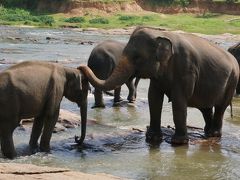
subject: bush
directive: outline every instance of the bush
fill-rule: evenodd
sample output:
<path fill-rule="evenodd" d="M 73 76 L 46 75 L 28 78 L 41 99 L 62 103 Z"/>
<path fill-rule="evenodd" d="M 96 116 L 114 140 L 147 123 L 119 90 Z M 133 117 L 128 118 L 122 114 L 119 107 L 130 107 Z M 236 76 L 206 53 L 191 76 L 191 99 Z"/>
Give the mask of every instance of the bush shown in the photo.
<path fill-rule="evenodd" d="M 43 24 L 52 26 L 51 25 L 55 22 L 53 18 L 54 17 L 44 15 L 36 16 L 31 15 L 30 12 L 22 9 L 17 8 L 15 9 L 9 9 L 1 7 L 0 8 L 0 19 L 6 21 L 24 21 L 29 24 L 31 23 L 29 22 L 37 22 Z"/>
<path fill-rule="evenodd" d="M 191 0 L 180 0 L 180 4 L 183 8 L 184 7 L 188 6 L 191 2 Z"/>
<path fill-rule="evenodd" d="M 109 21 L 107 19 L 103 18 L 96 18 L 89 20 L 89 23 L 92 24 L 109 24 Z"/>
<path fill-rule="evenodd" d="M 17 7 L 28 8 L 32 9 L 36 8 L 38 1 L 39 0 L 0 0 L 0 3 L 6 7 Z"/>
<path fill-rule="evenodd" d="M 121 15 L 118 19 L 122 21 L 128 21 L 132 20 L 137 19 L 137 16 L 131 16 L 125 15 Z"/>
<path fill-rule="evenodd" d="M 233 3 L 237 2 L 239 0 L 226 0 L 226 2 L 230 4 Z"/>
<path fill-rule="evenodd" d="M 85 18 L 83 17 L 70 17 L 72 18 L 68 18 L 64 20 L 65 22 L 74 23 L 81 23 L 85 22 Z"/>
<path fill-rule="evenodd" d="M 175 0 L 149 0 L 149 3 L 153 5 L 169 5 L 173 4 Z"/>
<path fill-rule="evenodd" d="M 44 16 L 38 16 L 38 17 L 40 21 L 39 22 L 45 25 L 53 26 L 51 25 L 56 21 L 52 18 L 54 17 L 48 16 L 42 15 Z"/>

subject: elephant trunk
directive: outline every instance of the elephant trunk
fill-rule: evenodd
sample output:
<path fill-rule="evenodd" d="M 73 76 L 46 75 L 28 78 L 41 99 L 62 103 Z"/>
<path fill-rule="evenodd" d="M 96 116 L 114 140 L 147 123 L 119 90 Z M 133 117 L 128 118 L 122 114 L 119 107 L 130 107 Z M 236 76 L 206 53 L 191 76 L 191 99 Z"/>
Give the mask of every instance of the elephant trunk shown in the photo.
<path fill-rule="evenodd" d="M 114 70 L 109 78 L 105 80 L 101 80 L 97 78 L 88 66 L 81 66 L 77 68 L 82 71 L 88 79 L 89 81 L 94 87 L 99 89 L 103 91 L 106 91 L 115 89 L 125 83 L 130 77 L 134 72 L 135 69 L 132 63 L 129 62 L 127 58 L 123 57 L 120 61 L 119 63 Z"/>

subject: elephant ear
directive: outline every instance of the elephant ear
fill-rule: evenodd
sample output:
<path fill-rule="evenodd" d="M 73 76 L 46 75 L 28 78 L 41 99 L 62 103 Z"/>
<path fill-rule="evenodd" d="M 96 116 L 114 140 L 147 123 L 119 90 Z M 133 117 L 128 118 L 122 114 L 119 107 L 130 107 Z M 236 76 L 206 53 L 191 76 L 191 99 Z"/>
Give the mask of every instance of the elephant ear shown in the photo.
<path fill-rule="evenodd" d="M 70 91 L 75 90 L 82 90 L 82 80 L 80 72 L 79 73 L 75 74 L 77 73 L 71 73 L 69 76 L 67 84 L 68 88 Z"/>
<path fill-rule="evenodd" d="M 76 75 L 78 77 L 76 77 L 78 84 L 79 89 L 82 90 L 82 77 L 80 73 Z"/>
<path fill-rule="evenodd" d="M 158 45 L 157 46 L 156 53 L 156 57 L 157 61 L 161 62 L 162 63 L 167 63 L 168 61 L 172 56 L 174 52 L 172 43 L 170 39 L 163 37 L 157 37 L 156 40 Z"/>

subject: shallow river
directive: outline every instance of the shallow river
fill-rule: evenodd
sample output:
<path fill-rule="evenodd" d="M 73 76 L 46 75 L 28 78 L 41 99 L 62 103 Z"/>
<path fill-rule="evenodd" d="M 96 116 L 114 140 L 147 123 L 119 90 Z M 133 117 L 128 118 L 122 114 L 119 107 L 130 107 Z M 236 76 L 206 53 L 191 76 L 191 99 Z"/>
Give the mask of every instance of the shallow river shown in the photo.
<path fill-rule="evenodd" d="M 74 136 L 80 134 L 80 128 L 70 129 L 64 132 L 54 134 L 51 142 L 52 154 L 39 153 L 32 155 L 29 154 L 27 149 L 30 134 L 30 130 L 23 131 L 16 129 L 14 133 L 14 141 L 19 157 L 13 160 L 3 159 L 0 154 L 0 162 L 7 162 L 28 163 L 58 167 L 65 167 L 75 170 L 90 173 L 96 173 L 103 172 L 126 178 L 135 179 L 240 179 L 240 102 L 239 98 L 234 98 L 233 107 L 234 118 L 230 118 L 230 112 L 229 107 L 225 113 L 223 129 L 223 138 L 219 141 L 215 140 L 209 141 L 202 140 L 201 138 L 196 141 L 191 140 L 188 146 L 184 146 L 174 147 L 169 144 L 167 138 L 159 146 L 153 147 L 146 143 L 144 132 L 134 131 L 131 129 L 135 128 L 145 131 L 146 127 L 149 123 L 149 115 L 147 98 L 148 80 L 141 80 L 139 85 L 137 101 L 135 107 L 123 102 L 120 107 L 112 107 L 112 97 L 106 96 L 104 98 L 107 105 L 106 109 L 91 109 L 93 102 L 93 95 L 89 93 L 89 102 L 88 119 L 97 121 L 87 126 L 87 136 L 85 142 L 84 147 L 80 148 L 75 146 L 74 141 Z M 0 26 L 0 71 L 12 64 L 26 60 L 56 61 L 67 66 L 77 67 L 80 64 L 86 64 L 89 55 L 94 46 L 101 41 L 111 39 L 127 42 L 129 35 L 111 35 L 101 34 L 93 31 L 81 32 L 73 30 L 59 30 L 8 27 Z M 199 111 L 193 108 L 189 108 L 187 121 L 188 125 L 202 128 L 204 124 L 203 119 Z M 162 118 L 162 125 L 166 127 L 169 125 L 173 127 L 171 105 L 165 97 Z M 229 38 L 225 40 L 216 36 L 207 36 L 208 39 L 217 43 L 222 47 L 226 48 L 235 43 L 237 39 Z M 79 108 L 74 104 L 64 99 L 61 105 L 62 108 L 79 114 Z M 126 98 L 128 91 L 124 84 L 121 97 Z M 203 135 L 203 130 L 193 130 L 193 134 Z"/>

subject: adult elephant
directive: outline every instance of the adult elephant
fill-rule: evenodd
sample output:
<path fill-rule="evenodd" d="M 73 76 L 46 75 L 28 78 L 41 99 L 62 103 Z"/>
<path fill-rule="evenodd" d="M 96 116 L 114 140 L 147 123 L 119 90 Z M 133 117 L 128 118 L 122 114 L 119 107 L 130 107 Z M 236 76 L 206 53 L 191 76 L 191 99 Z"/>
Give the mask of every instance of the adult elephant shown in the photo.
<path fill-rule="evenodd" d="M 230 47 L 228 50 L 236 59 L 237 60 L 239 65 L 240 65 L 240 42 Z M 236 94 L 240 95 L 240 80 L 237 85 L 236 92 Z"/>
<path fill-rule="evenodd" d="M 50 151 L 50 141 L 53 129 L 57 121 L 59 115 L 60 103 L 63 97 L 64 96 L 71 101 L 77 103 L 80 108 L 82 129 L 81 136 L 78 143 L 82 143 L 85 137 L 86 131 L 87 106 L 88 82 L 86 77 L 77 69 L 64 67 L 60 65 L 46 62 L 22 62 L 7 69 L 0 73 L 0 133 L 1 149 L 4 156 L 8 158 L 14 158 L 16 155 L 12 136 L 14 129 L 18 126 L 21 119 L 31 118 L 35 117 L 33 124 L 31 136 L 29 144 L 32 151 L 36 151 L 38 147 L 38 140 L 41 133 L 42 133 L 40 143 L 40 150 L 46 152 Z"/>
<path fill-rule="evenodd" d="M 117 41 L 111 40 L 106 40 L 108 41 L 104 41 L 96 46 L 92 51 L 89 57 L 88 61 L 88 65 L 90 68 L 98 78 L 104 80 L 108 78 L 112 73 L 115 67 L 119 64 L 122 52 L 126 44 Z M 137 77 L 134 84 L 134 77 L 130 77 L 126 82 L 126 84 L 129 90 L 128 98 L 127 98 L 129 102 L 134 102 L 136 98 L 136 90 L 139 80 Z M 103 99 L 103 94 L 101 90 L 97 88 L 96 87 L 94 93 L 95 101 L 95 105 L 92 107 L 105 107 Z M 121 96 L 120 98 L 121 86 L 120 86 L 114 90 L 114 102 L 115 104 L 121 101 L 123 101 L 122 100 Z"/>
<path fill-rule="evenodd" d="M 160 141 L 162 138 L 161 127 L 161 114 L 164 94 L 166 94 L 172 103 L 173 119 L 175 126 L 175 133 L 171 139 L 172 143 L 181 144 L 188 142 L 187 130 L 186 126 L 187 106 L 198 108 L 202 113 L 206 124 L 204 128 L 205 133 L 208 137 L 221 136 L 222 121 L 225 110 L 231 101 L 236 87 L 239 75 L 239 68 L 235 59 L 230 53 L 199 37 L 190 34 L 161 31 L 157 29 L 140 27 L 136 29 L 132 34 L 123 52 L 121 61 L 107 80 L 103 81 L 98 79 L 87 66 L 80 66 L 79 68 L 88 78 L 91 84 L 101 89 L 106 90 L 113 89 L 124 83 L 129 77 L 134 76 L 142 78 L 150 78 L 150 84 L 148 93 L 148 97 L 150 112 L 150 125 L 146 133 L 146 141 L 151 142 Z M 213 106 L 215 111 L 213 112 Z"/>

